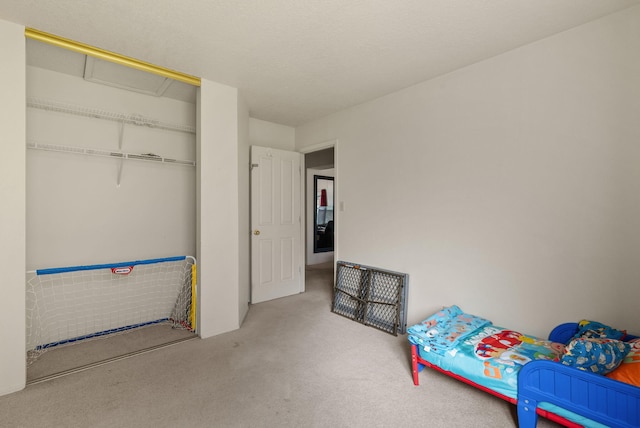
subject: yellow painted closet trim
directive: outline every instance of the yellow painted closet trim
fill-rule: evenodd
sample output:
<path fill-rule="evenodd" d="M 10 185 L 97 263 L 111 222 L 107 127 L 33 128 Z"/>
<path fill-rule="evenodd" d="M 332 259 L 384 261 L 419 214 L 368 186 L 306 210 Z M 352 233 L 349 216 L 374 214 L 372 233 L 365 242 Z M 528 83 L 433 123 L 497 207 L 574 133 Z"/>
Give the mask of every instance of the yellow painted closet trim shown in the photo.
<path fill-rule="evenodd" d="M 158 75 L 196 86 L 200 86 L 200 78 L 172 70 L 102 49 L 61 37 L 30 28 L 25 28 L 25 36 L 29 38 L 94 57 Z"/>

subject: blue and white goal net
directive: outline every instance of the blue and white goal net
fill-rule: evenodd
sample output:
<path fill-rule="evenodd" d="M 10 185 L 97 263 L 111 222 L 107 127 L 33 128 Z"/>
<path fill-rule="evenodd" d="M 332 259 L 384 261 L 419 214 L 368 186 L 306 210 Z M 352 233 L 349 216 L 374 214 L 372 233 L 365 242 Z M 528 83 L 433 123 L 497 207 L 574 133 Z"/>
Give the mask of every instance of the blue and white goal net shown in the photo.
<path fill-rule="evenodd" d="M 53 347 L 117 333 L 140 327 L 166 322 L 178 327 L 195 330 L 195 258 L 188 256 L 178 256 L 168 258 L 133 261 L 109 264 L 46 269 L 27 272 L 26 295 L 27 330 L 26 335 L 27 360 L 30 364 L 44 351 Z"/>

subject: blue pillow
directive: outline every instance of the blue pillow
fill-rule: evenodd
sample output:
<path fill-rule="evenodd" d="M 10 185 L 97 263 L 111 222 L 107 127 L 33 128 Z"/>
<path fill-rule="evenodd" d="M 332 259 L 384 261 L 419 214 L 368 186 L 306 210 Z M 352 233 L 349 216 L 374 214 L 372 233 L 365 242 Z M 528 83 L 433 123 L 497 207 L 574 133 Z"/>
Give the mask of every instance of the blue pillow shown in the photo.
<path fill-rule="evenodd" d="M 572 338 L 603 338 L 619 340 L 626 336 L 626 331 L 621 331 L 599 322 L 587 320 L 583 320 L 578 323 L 579 328 L 577 333 Z"/>
<path fill-rule="evenodd" d="M 560 360 L 562 364 L 586 371 L 603 375 L 609 373 L 615 369 L 620 365 L 631 348 L 629 344 L 618 340 L 593 338 L 580 338 L 572 340 L 566 347 L 563 356 Z"/>

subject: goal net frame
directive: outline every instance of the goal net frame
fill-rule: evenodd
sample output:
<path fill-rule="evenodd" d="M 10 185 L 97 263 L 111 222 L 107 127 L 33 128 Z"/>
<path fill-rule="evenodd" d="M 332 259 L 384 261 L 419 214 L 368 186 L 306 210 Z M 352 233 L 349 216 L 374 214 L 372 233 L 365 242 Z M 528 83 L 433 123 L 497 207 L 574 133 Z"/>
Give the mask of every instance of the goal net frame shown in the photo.
<path fill-rule="evenodd" d="M 190 255 L 102 264 L 42 269 L 26 272 L 26 341 L 27 361 L 29 365 L 47 350 L 55 347 L 120 333 L 143 327 L 165 323 L 171 324 L 173 328 L 185 329 L 196 333 L 196 310 L 197 268 L 196 259 Z"/>

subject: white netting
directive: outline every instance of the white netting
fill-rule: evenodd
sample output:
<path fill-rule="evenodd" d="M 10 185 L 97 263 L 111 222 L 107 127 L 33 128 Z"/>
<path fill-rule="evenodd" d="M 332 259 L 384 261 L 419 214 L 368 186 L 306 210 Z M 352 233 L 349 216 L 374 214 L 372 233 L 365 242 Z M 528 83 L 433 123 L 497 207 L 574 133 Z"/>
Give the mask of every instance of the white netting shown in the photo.
<path fill-rule="evenodd" d="M 27 315 L 26 347 L 29 363 L 48 348 L 90 338 L 99 337 L 161 322 L 169 322 L 186 329 L 193 329 L 192 296 L 192 267 L 195 259 L 188 257 L 182 260 L 161 261 L 147 264 L 132 264 L 133 268 L 129 274 L 114 273 L 110 267 L 48 274 L 37 274 L 41 271 L 27 273 L 26 297 Z M 129 267 L 124 267 L 125 273 Z"/>

